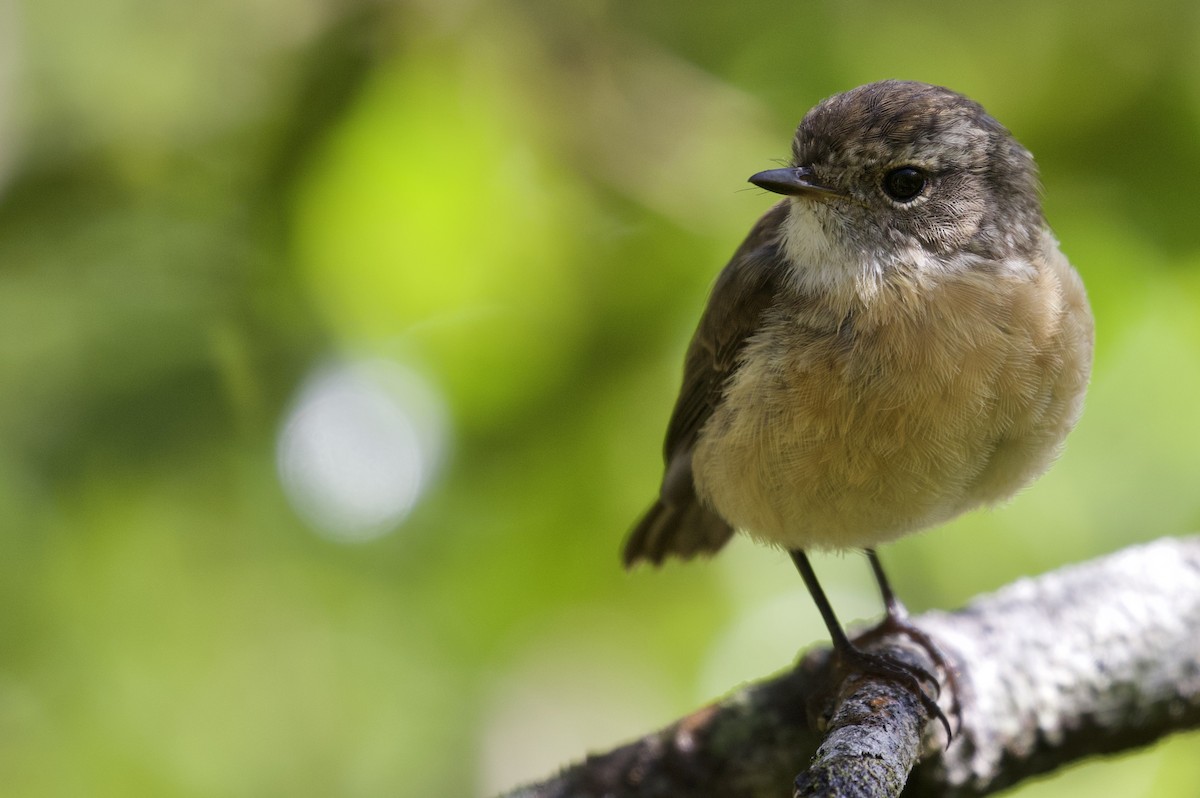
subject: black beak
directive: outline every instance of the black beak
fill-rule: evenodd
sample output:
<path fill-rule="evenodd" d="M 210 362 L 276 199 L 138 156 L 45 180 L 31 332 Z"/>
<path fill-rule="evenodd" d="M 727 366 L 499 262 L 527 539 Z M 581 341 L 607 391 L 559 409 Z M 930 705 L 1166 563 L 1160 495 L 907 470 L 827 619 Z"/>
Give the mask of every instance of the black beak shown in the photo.
<path fill-rule="evenodd" d="M 807 194 L 840 194 L 836 189 L 819 181 L 810 167 L 799 166 L 763 171 L 750 177 L 749 182 L 763 189 L 779 194 L 791 196 Z"/>

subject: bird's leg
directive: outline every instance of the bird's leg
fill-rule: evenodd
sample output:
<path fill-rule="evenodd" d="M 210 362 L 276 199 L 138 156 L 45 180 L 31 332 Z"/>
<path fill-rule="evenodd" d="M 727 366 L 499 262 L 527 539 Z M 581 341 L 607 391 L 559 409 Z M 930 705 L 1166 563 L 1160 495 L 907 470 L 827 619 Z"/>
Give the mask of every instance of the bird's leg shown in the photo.
<path fill-rule="evenodd" d="M 816 605 L 829 632 L 835 651 L 839 652 L 853 647 L 836 616 L 831 605 L 819 583 L 809 560 L 803 550 L 796 549 L 789 551 L 795 565 Z"/>
<path fill-rule="evenodd" d="M 794 563 L 815 603 L 830 634 L 835 654 L 841 667 L 887 678 L 910 687 L 919 697 L 930 716 L 935 717 L 944 725 L 949 739 L 952 735 L 948 720 L 938 705 L 925 691 L 921 683 L 922 679 L 927 679 L 937 686 L 937 680 L 925 671 L 891 657 L 865 652 L 848 638 L 817 579 L 814 571 L 804 551 L 798 549 L 789 551 Z M 930 651 L 935 663 L 944 666 L 945 661 L 927 636 L 916 630 L 925 642 L 913 635 L 915 641 Z M 892 600 L 900 612 L 904 613 L 903 607 L 892 595 Z M 873 630 L 857 640 L 875 635 Z M 907 623 L 902 614 L 899 619 L 900 624 Z M 887 594 L 891 594 L 890 588 L 886 588 Z"/>
<path fill-rule="evenodd" d="M 868 547 L 865 552 L 877 582 L 886 611 L 885 618 L 875 627 L 854 638 L 853 643 L 858 645 L 875 640 L 890 634 L 904 635 L 925 650 L 938 669 L 945 674 L 946 683 L 951 693 L 951 712 L 961 728 L 961 708 L 958 698 L 958 688 L 955 670 L 938 646 L 928 634 L 909 621 L 907 609 L 894 593 L 875 550 Z"/>

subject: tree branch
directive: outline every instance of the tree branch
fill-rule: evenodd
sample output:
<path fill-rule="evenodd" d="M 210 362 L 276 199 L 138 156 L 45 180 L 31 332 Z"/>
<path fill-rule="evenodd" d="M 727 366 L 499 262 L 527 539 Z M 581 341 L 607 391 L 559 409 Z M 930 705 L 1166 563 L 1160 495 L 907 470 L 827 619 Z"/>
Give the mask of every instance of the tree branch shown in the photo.
<path fill-rule="evenodd" d="M 936 640 L 956 669 L 963 724 L 948 748 L 939 724 L 929 724 L 922 704 L 908 687 L 871 677 L 849 677 L 834 691 L 826 689 L 834 668 L 827 647 L 811 651 L 792 669 L 751 685 L 640 740 L 572 766 L 551 779 L 507 793 L 507 798 L 719 796 L 755 798 L 792 795 L 792 776 L 813 756 L 809 769 L 795 779 L 795 795 L 950 797 L 983 796 L 1085 757 L 1139 747 L 1177 730 L 1200 727 L 1200 537 L 1161 540 L 1031 579 L 1020 580 L 953 613 L 928 613 L 914 620 Z M 875 644 L 927 670 L 932 667 L 923 650 L 903 638 L 888 637 Z M 829 730 L 825 739 L 811 729 L 810 716 Z"/>

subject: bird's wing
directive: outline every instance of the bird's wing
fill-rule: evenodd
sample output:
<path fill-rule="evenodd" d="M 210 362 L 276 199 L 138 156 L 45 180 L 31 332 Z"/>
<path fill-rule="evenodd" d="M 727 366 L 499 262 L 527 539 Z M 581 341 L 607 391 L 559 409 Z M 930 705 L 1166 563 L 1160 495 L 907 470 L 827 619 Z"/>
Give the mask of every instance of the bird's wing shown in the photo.
<path fill-rule="evenodd" d="M 628 567 L 643 559 L 659 564 L 670 554 L 687 559 L 700 553 L 711 554 L 722 548 L 734 531 L 727 522 L 700 502 L 695 491 L 692 472 L 692 450 L 703 427 L 722 398 L 727 381 L 735 369 L 743 346 L 757 329 L 762 313 L 773 303 L 783 262 L 777 252 L 780 226 L 787 213 L 787 201 L 775 205 L 756 224 L 718 278 L 686 355 L 682 387 L 669 424 L 664 447 L 666 466 L 660 497 L 629 534 L 623 552 L 623 563 Z"/>

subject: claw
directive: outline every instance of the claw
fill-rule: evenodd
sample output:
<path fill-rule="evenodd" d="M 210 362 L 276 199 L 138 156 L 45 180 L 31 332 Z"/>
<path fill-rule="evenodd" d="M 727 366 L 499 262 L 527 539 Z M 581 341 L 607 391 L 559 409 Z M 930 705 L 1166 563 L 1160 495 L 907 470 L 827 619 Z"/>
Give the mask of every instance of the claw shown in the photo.
<path fill-rule="evenodd" d="M 954 718 L 956 727 L 962 729 L 962 709 L 956 671 L 950 661 L 930 636 L 910 621 L 902 614 L 889 612 L 879 624 L 855 637 L 851 644 L 856 651 L 862 646 L 891 635 L 901 635 L 914 642 L 926 652 L 938 670 L 944 675 L 945 685 L 949 690 L 951 698 L 950 713 Z M 934 675 L 923 669 L 895 660 L 897 664 L 916 678 L 928 680 L 937 690 L 936 696 L 940 695 L 942 687 L 940 682 Z M 925 704 L 931 715 L 938 718 L 946 728 L 948 737 L 947 746 L 953 738 L 947 717 L 936 704 L 926 700 Z M 922 697 L 927 697 L 922 689 Z"/>
<path fill-rule="evenodd" d="M 940 693 L 941 685 L 934 675 L 922 668 L 910 664 L 899 659 L 881 654 L 866 652 L 852 644 L 847 648 L 840 648 L 835 651 L 839 668 L 854 673 L 873 675 L 899 683 L 911 689 L 920 699 L 924 708 L 931 718 L 936 718 L 945 729 L 948 746 L 953 739 L 953 731 L 949 720 L 935 700 Z M 928 681 L 934 688 L 934 697 L 930 696 L 921 681 Z M 957 710 L 956 698 L 952 711 L 961 727 L 961 717 Z"/>

